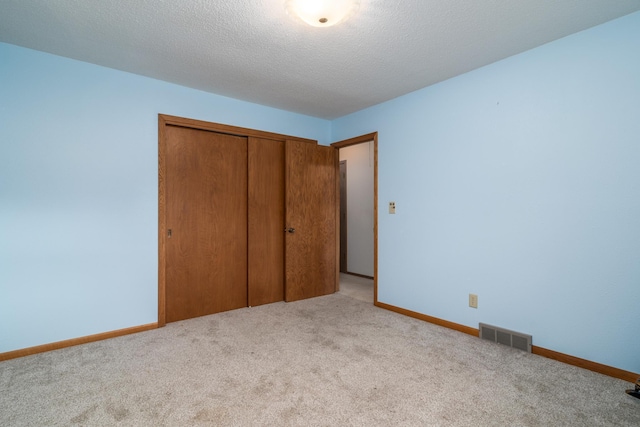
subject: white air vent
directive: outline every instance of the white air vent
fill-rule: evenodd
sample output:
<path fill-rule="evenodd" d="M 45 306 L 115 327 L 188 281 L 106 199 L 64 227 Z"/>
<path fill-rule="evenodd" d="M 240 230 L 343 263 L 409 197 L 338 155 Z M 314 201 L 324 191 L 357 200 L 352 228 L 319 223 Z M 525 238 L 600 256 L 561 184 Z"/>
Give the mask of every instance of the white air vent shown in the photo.
<path fill-rule="evenodd" d="M 531 353 L 532 340 L 532 336 L 481 323 L 479 324 L 480 336 L 481 339 L 492 341 Z"/>

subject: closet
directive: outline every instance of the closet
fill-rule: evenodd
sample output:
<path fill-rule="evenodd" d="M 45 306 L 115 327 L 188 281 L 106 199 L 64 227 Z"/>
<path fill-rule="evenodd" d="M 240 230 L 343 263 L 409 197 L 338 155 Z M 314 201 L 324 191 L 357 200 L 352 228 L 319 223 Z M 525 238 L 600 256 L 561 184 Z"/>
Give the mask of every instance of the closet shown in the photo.
<path fill-rule="evenodd" d="M 250 306 L 308 298 L 335 292 L 337 284 L 337 239 L 338 234 L 337 151 L 331 147 L 320 146 L 314 141 L 282 135 L 164 115 L 159 115 L 159 285 L 158 302 L 159 324 Z"/>

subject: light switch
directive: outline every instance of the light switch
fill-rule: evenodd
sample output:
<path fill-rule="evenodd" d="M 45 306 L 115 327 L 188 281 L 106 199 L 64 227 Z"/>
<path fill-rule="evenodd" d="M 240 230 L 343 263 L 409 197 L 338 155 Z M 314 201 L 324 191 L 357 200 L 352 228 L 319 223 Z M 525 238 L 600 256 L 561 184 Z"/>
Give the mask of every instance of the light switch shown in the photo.
<path fill-rule="evenodd" d="M 394 214 L 396 213 L 396 209 L 395 202 L 389 202 L 389 214 Z"/>
<path fill-rule="evenodd" d="M 478 308 L 478 295 L 474 294 L 469 294 L 469 307 L 476 308 Z"/>

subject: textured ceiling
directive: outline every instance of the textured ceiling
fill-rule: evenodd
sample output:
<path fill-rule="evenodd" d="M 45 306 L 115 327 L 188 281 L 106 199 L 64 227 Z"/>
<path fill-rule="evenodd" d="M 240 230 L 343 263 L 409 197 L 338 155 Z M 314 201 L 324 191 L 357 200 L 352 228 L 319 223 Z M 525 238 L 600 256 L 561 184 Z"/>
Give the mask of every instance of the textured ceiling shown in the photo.
<path fill-rule="evenodd" d="M 281 0 L 0 0 L 0 41 L 122 70 L 218 94 L 314 116 L 331 119 L 371 106 L 621 16 L 640 10 L 640 0 L 361 0 L 360 10 L 347 21 L 330 28 L 311 27 L 286 14 Z"/>

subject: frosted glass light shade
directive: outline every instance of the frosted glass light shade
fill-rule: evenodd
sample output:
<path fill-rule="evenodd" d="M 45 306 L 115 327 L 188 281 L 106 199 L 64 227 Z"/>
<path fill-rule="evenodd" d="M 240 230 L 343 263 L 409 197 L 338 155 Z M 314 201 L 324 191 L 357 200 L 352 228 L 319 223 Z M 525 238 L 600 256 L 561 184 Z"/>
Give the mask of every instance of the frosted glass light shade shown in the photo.
<path fill-rule="evenodd" d="M 326 27 L 335 25 L 344 20 L 357 11 L 360 1 L 358 0 L 286 0 L 285 7 L 288 13 L 297 16 L 310 25 L 317 27 Z"/>

